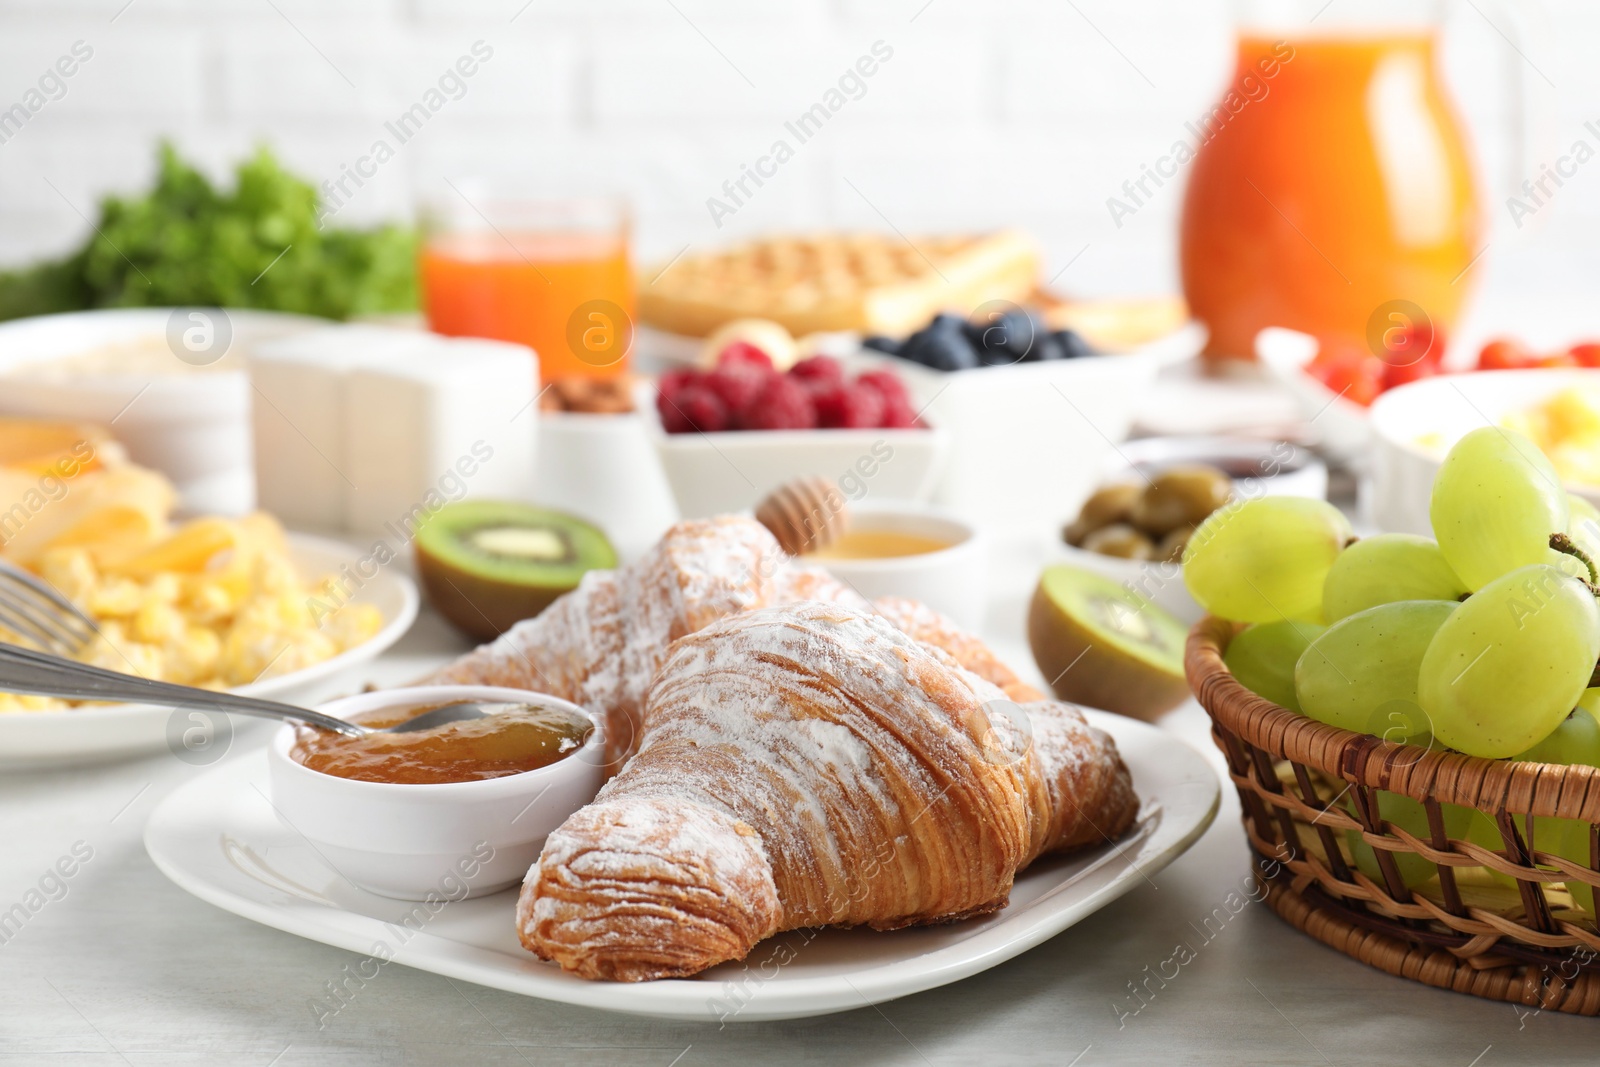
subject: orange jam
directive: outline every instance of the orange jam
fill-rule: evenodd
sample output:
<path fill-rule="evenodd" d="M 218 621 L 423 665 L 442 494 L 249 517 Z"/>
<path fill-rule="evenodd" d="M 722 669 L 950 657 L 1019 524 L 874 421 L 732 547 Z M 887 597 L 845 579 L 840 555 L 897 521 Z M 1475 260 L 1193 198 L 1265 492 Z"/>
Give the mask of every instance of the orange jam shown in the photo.
<path fill-rule="evenodd" d="M 498 714 L 409 733 L 376 733 L 356 738 L 302 725 L 290 757 L 312 770 L 349 779 L 396 784 L 436 784 L 486 780 L 542 768 L 565 758 L 580 749 L 594 728 L 588 717 L 558 706 L 502 703 Z M 391 726 L 443 705 L 367 712 L 350 717 L 358 724 L 376 728 Z"/>

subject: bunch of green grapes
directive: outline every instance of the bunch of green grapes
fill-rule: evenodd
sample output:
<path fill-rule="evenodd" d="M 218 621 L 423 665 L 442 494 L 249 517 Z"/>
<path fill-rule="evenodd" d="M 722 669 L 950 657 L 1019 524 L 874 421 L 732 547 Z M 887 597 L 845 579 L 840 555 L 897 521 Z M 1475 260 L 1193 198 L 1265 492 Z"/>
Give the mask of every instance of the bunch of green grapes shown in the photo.
<path fill-rule="evenodd" d="M 1600 689 L 1589 690 L 1600 656 L 1600 574 L 1600 511 L 1564 491 L 1553 467 L 1528 439 L 1497 427 L 1483 427 L 1464 436 L 1445 458 L 1432 489 L 1429 512 L 1435 539 L 1391 533 L 1353 541 L 1344 516 L 1325 502 L 1274 497 L 1237 503 L 1214 514 L 1193 533 L 1184 557 L 1184 583 L 1198 602 L 1215 616 L 1251 625 L 1236 636 L 1224 660 L 1240 682 L 1261 696 L 1324 723 L 1394 741 L 1492 758 L 1600 766 Z M 1532 823 L 1536 849 L 1589 863 L 1588 823 L 1539 818 Z M 1451 808 L 1445 830 L 1503 849 L 1498 830 L 1482 816 Z M 1429 834 L 1422 806 L 1386 798 L 1379 815 L 1424 839 Z M 1377 877 L 1372 849 L 1355 833 L 1348 842 L 1359 867 Z M 1432 865 L 1396 857 L 1408 886 Z M 1575 897 L 1593 914 L 1592 893 L 1574 886 Z"/>

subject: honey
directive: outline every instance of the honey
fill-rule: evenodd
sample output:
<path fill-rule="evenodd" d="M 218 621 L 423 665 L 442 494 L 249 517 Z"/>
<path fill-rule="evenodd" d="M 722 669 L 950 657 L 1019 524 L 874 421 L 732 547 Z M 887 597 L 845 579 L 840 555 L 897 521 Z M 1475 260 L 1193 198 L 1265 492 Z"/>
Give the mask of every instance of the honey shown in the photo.
<path fill-rule="evenodd" d="M 854 529 L 847 531 L 836 541 L 824 549 L 808 555 L 807 559 L 822 560 L 857 560 L 888 559 L 929 554 L 953 547 L 954 543 L 946 540 L 893 530 Z"/>
<path fill-rule="evenodd" d="M 437 784 L 487 780 L 538 769 L 568 757 L 581 748 L 595 726 L 588 717 L 564 708 L 532 704 L 505 703 L 498 714 L 407 733 L 378 733 L 352 737 L 303 726 L 290 754 L 296 762 L 319 772 L 355 780 L 397 784 Z M 379 729 L 400 723 L 441 705 L 368 712 L 351 717 L 358 724 Z"/>

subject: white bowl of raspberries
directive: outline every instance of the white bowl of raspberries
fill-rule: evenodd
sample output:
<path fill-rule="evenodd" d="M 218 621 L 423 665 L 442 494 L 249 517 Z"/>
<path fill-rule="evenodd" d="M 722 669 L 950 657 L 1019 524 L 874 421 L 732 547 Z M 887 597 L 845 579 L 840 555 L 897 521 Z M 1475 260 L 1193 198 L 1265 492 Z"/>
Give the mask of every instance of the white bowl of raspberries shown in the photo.
<path fill-rule="evenodd" d="M 948 436 L 919 417 L 903 380 L 895 371 L 881 367 L 852 375 L 842 362 L 825 355 L 813 355 L 780 372 L 763 350 L 746 341 L 736 340 L 724 347 L 711 370 L 679 369 L 666 372 L 657 383 L 653 402 L 641 402 L 661 460 L 683 517 L 699 517 L 748 509 L 772 490 L 796 478 L 821 475 L 834 480 L 846 498 L 925 501 L 933 490 Z"/>

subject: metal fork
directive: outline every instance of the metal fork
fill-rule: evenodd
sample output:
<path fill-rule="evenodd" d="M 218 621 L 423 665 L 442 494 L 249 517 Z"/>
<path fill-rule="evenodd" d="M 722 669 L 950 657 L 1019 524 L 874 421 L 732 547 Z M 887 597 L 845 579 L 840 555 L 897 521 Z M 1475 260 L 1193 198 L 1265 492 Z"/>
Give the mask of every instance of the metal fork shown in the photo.
<path fill-rule="evenodd" d="M 71 656 L 81 651 L 99 633 L 96 622 L 42 579 L 15 565 L 0 560 L 0 624 L 24 640 L 45 650 Z"/>
<path fill-rule="evenodd" d="M 14 692 L 101 702 L 131 702 L 234 712 L 260 717 L 303 722 L 352 737 L 380 733 L 409 733 L 498 714 L 517 706 L 503 701 L 462 701 L 434 707 L 392 726 L 371 727 L 343 720 L 318 711 L 233 693 L 213 691 L 138 677 L 68 660 L 54 655 L 0 642 L 0 692 Z"/>

